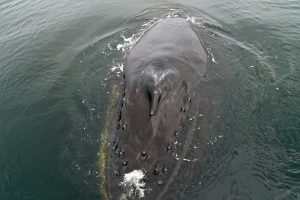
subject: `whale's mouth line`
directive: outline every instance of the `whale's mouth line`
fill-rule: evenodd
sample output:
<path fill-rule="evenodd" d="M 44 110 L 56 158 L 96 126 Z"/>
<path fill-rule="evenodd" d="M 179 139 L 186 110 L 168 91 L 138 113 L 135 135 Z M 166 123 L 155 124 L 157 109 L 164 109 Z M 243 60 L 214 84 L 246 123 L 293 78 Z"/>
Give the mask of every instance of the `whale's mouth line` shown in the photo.
<path fill-rule="evenodd" d="M 183 163 L 184 159 L 176 159 L 178 160 L 175 167 L 166 184 L 162 190 L 159 194 L 156 199 L 158 200 L 162 199 L 162 198 L 167 191 L 171 184 L 174 180 L 174 179 L 177 175 L 178 172 L 181 167 L 182 163 Z M 195 119 L 193 122 L 189 124 L 190 127 L 186 129 L 188 129 L 186 137 L 186 140 L 183 146 L 183 150 L 180 157 L 183 158 L 185 158 L 187 153 L 189 149 L 190 144 L 193 138 L 193 130 L 195 127 L 197 123 Z"/>

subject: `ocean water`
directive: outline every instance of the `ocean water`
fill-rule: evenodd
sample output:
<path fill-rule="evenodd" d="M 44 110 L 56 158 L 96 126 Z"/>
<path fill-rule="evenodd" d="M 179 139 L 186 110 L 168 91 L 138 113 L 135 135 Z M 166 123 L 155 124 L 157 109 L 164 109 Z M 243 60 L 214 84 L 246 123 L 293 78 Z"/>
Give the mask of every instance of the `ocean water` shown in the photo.
<path fill-rule="evenodd" d="M 194 133 L 204 135 L 203 140 L 194 142 L 194 148 L 205 149 L 204 157 L 197 157 L 197 153 L 192 153 L 185 160 L 201 162 L 190 183 L 178 183 L 189 185 L 182 190 L 178 199 L 262 199 L 295 200 L 300 198 L 300 2 L 295 0 L 210 0 L 141 1 L 137 0 L 100 0 L 76 1 L 64 0 L 43 1 L 1 0 L 0 6 L 0 200 L 50 200 L 101 199 L 98 162 L 100 135 L 108 107 L 110 90 L 109 84 L 110 80 L 122 75 L 124 59 L 132 46 L 139 40 L 148 29 L 161 19 L 168 17 L 178 17 L 185 18 L 197 32 L 207 50 L 209 60 L 207 84 L 199 90 L 208 104 L 203 105 L 201 129 Z"/>

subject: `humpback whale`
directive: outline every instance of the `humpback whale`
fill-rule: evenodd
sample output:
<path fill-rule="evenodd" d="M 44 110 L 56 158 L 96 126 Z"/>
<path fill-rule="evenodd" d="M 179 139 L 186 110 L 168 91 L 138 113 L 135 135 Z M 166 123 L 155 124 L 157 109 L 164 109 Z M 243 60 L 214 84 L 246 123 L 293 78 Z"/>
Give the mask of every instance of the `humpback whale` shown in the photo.
<path fill-rule="evenodd" d="M 112 131 L 110 138 L 110 144 L 106 160 L 105 185 L 108 199 L 171 199 L 169 192 L 170 185 L 176 181 L 176 177 L 181 175 L 180 170 L 181 162 L 180 158 L 184 157 L 191 139 L 191 131 L 194 122 L 189 118 L 197 112 L 197 99 L 201 98 L 197 91 L 206 73 L 207 54 L 199 38 L 191 26 L 185 19 L 177 18 L 167 18 L 160 21 L 144 34 L 142 38 L 133 46 L 126 59 L 124 70 L 125 83 L 123 94 L 120 98 L 119 110 L 114 123 L 116 124 Z"/>

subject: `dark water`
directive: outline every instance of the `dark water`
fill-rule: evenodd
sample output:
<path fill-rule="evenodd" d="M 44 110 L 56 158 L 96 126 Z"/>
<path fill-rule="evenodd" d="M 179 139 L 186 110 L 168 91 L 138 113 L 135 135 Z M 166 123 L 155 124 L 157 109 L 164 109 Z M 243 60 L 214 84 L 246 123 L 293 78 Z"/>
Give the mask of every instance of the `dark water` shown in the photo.
<path fill-rule="evenodd" d="M 190 157 L 203 161 L 202 166 L 182 193 L 185 199 L 300 199 L 300 9 L 300 2 L 295 0 L 270 0 L 178 1 L 140 1 L 136 0 L 116 1 L 93 0 L 85 1 L 41 1 L 1 0 L 0 5 L 0 161 L 0 200 L 37 199 L 101 199 L 99 180 L 98 157 L 100 132 L 104 124 L 105 115 L 109 99 L 109 91 L 108 83 L 111 78 L 118 75 L 123 56 L 151 25 L 161 18 L 176 16 L 186 18 L 200 35 L 207 50 L 211 61 L 208 72 L 208 84 L 201 92 L 209 89 L 208 105 L 204 105 L 203 126 L 199 133 L 206 136 L 204 141 L 194 141 L 195 148 L 200 147 L 206 149 L 205 158 Z"/>

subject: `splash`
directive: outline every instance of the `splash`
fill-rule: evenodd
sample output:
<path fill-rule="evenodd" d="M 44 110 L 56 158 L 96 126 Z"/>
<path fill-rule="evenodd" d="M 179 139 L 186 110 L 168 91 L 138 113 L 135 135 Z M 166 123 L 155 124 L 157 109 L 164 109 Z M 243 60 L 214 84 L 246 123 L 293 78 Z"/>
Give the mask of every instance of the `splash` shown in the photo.
<path fill-rule="evenodd" d="M 122 73 L 123 73 L 124 65 L 123 63 L 115 63 L 111 69 L 111 72 L 115 73 L 119 78 Z"/>
<path fill-rule="evenodd" d="M 197 17 L 186 16 L 185 20 L 186 18 L 186 22 L 187 21 L 193 25 L 194 25 L 200 28 L 205 28 L 204 24 L 203 19 L 201 19 Z"/>
<path fill-rule="evenodd" d="M 144 172 L 141 170 L 135 170 L 131 172 L 124 175 L 123 183 L 122 181 L 120 184 L 122 187 L 127 193 L 127 194 L 130 198 L 134 196 L 138 196 L 140 198 L 144 197 L 146 195 L 144 194 L 146 189 L 144 189 L 144 188 L 146 184 L 143 180 L 145 176 Z"/>
<path fill-rule="evenodd" d="M 125 37 L 122 33 L 121 37 L 123 40 L 123 42 L 118 44 L 117 44 L 116 48 L 118 51 L 122 51 L 122 53 L 125 53 L 125 56 L 127 52 L 131 50 L 134 45 L 140 40 L 145 33 L 160 21 L 163 19 L 155 18 L 153 19 L 148 21 L 143 24 L 142 25 L 143 29 L 142 27 L 137 33 L 133 33 L 130 37 Z"/>
<path fill-rule="evenodd" d="M 130 36 L 125 36 L 125 31 L 123 31 L 123 32 L 120 37 L 121 37 L 123 41 L 115 45 L 115 48 L 110 44 L 107 45 L 108 49 L 111 51 L 115 50 L 120 52 L 123 54 L 123 58 L 126 58 L 127 55 L 135 44 L 140 40 L 145 33 L 161 20 L 162 19 L 156 18 L 155 18 L 148 21 L 141 25 L 142 28 L 135 33 L 134 33 Z M 113 64 L 111 68 L 111 72 L 115 73 L 118 77 L 123 73 L 124 65 L 124 64 L 122 61 L 115 59 L 113 60 Z"/>

